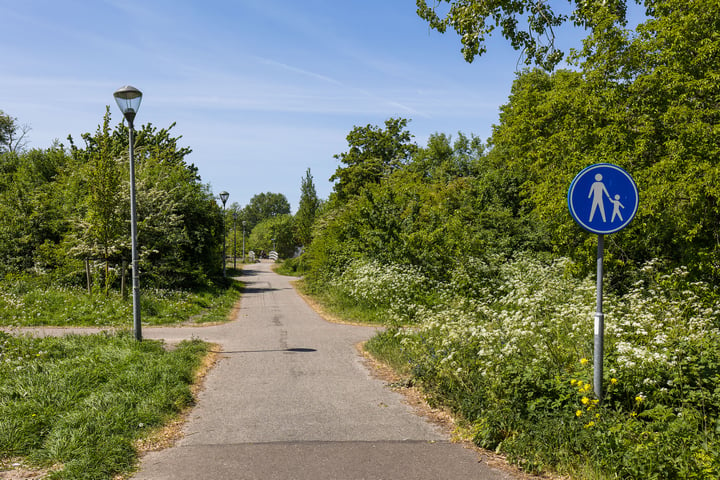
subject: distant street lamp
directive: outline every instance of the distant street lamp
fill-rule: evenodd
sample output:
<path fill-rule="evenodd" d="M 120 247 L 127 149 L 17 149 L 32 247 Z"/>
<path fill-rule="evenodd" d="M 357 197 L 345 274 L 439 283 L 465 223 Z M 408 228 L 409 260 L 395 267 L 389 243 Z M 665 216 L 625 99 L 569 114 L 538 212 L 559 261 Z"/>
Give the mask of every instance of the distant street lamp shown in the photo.
<path fill-rule="evenodd" d="M 236 210 L 233 214 L 234 221 L 233 224 L 234 235 L 233 242 L 233 268 L 236 269 L 236 227 L 238 214 Z"/>
<path fill-rule="evenodd" d="M 138 342 L 142 340 L 140 309 L 139 268 L 137 242 L 137 221 L 136 204 L 134 158 L 134 120 L 142 99 L 142 92 L 131 86 L 124 86 L 113 93 L 117 104 L 128 123 L 129 129 L 129 151 L 130 185 L 131 217 L 131 239 L 132 273 L 133 311 L 133 325 L 135 338 Z"/>
<path fill-rule="evenodd" d="M 242 225 L 243 229 L 242 236 L 242 247 L 243 265 L 245 262 L 245 232 L 246 222 L 247 221 L 243 220 Z"/>
<path fill-rule="evenodd" d="M 222 261 L 223 271 L 223 277 L 227 276 L 226 275 L 226 253 L 225 216 L 225 206 L 229 196 L 229 193 L 226 191 L 222 191 L 219 195 L 223 205 L 223 223 L 222 221 L 223 227 L 223 257 Z"/>

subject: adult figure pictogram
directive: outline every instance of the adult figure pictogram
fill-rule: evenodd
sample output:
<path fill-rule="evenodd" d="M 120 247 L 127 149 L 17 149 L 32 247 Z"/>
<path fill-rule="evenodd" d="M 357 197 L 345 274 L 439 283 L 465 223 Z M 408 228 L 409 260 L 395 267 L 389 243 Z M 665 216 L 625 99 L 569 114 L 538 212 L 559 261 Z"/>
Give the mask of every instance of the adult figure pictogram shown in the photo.
<path fill-rule="evenodd" d="M 599 207 L 603 222 L 607 222 L 604 207 L 604 195 L 610 199 L 611 198 L 602 180 L 603 179 L 602 174 L 599 173 L 595 175 L 595 181 L 592 185 L 587 198 L 592 198 L 592 205 L 589 220 L 589 222 L 592 222 L 596 211 Z"/>

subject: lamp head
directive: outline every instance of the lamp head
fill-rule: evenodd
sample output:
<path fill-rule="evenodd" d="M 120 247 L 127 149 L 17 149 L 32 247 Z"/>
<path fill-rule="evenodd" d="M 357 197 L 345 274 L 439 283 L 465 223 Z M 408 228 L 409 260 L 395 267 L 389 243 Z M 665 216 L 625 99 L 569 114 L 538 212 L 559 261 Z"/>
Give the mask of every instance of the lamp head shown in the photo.
<path fill-rule="evenodd" d="M 223 208 L 224 207 L 229 197 L 229 193 L 227 191 L 223 191 L 219 193 L 219 196 L 223 204 Z"/>
<path fill-rule="evenodd" d="M 136 114 L 139 108 L 142 98 L 142 92 L 137 89 L 137 88 L 127 85 L 115 91 L 113 95 L 117 104 L 130 126 L 132 126 Z"/>

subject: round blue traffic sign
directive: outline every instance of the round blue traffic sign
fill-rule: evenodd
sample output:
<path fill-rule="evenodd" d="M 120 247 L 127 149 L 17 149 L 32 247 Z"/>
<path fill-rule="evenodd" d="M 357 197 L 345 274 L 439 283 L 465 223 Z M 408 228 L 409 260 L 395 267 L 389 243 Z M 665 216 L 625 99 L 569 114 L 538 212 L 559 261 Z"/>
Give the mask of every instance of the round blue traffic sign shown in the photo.
<path fill-rule="evenodd" d="M 634 217 L 637 211 L 639 202 L 638 190 L 634 180 L 626 171 L 615 165 L 607 163 L 599 163 L 585 168 L 573 180 L 568 191 L 567 201 L 571 216 L 582 227 L 590 232 L 600 234 L 608 234 L 616 232 L 627 226 Z"/>

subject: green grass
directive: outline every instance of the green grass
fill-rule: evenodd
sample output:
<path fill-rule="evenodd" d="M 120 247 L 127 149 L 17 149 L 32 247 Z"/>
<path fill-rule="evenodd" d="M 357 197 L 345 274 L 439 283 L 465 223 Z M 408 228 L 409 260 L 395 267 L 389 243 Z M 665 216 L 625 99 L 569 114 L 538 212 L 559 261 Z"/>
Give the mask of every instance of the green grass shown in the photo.
<path fill-rule="evenodd" d="M 374 336 L 367 341 L 364 347 L 374 358 L 387 365 L 397 373 L 404 376 L 411 375 L 409 359 L 404 354 L 400 342 L 400 338 L 397 334 L 397 329 L 391 328 Z"/>
<path fill-rule="evenodd" d="M 185 341 L 172 351 L 165 350 L 160 342 L 150 341 L 136 342 L 127 334 L 104 334 L 55 338 L 16 337 L 0 332 L 0 459 L 21 458 L 34 467 L 60 465 L 61 469 L 49 477 L 55 479 L 109 479 L 133 468 L 137 460 L 134 442 L 158 427 L 193 402 L 190 386 L 194 379 L 194 375 L 208 349 L 207 344 L 199 341 Z"/>
<path fill-rule="evenodd" d="M 281 275 L 292 276 L 302 276 L 310 269 L 306 256 L 303 255 L 295 258 L 286 259 L 276 265 L 275 271 Z"/>
<path fill-rule="evenodd" d="M 106 295 L 100 291 L 89 294 L 83 288 L 47 285 L 31 276 L 7 279 L 0 283 L 0 326 L 126 326 L 132 316 L 132 298 L 123 299 L 119 292 L 113 291 Z M 157 289 L 141 289 L 141 316 L 143 324 L 154 325 L 163 325 L 183 323 L 205 323 L 226 321 L 230 311 L 239 298 L 242 284 L 236 281 L 228 281 L 225 286 L 217 285 L 194 291 Z"/>
<path fill-rule="evenodd" d="M 330 314 L 349 322 L 373 325 L 382 325 L 387 324 L 390 317 L 387 311 L 371 307 L 350 297 L 338 289 L 328 288 L 317 291 L 309 289 L 307 284 L 303 279 L 296 281 L 296 286 L 300 292 L 314 299 Z"/>

